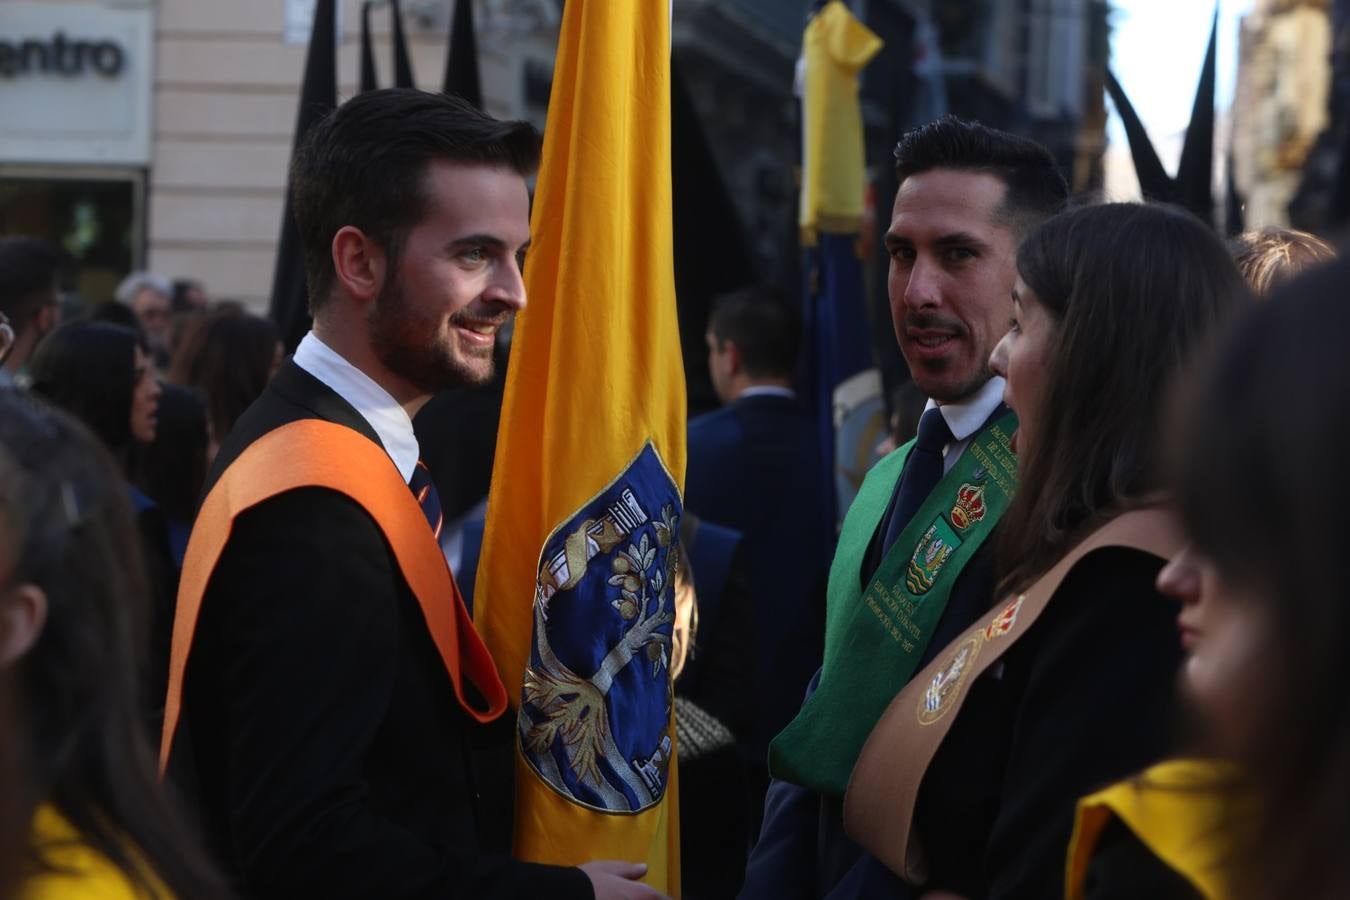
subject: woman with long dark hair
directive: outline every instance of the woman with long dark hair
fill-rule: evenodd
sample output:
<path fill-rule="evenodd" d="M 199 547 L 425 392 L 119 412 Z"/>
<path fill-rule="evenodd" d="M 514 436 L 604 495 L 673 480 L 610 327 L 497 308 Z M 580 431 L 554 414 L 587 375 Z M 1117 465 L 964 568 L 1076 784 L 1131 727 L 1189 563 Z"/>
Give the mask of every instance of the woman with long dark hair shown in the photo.
<path fill-rule="evenodd" d="M 1184 601 L 1179 623 L 1189 651 L 1183 678 L 1184 693 L 1199 721 L 1205 751 L 1235 763 L 1240 776 L 1226 784 L 1224 882 L 1228 897 L 1329 899 L 1350 896 L 1350 860 L 1343 852 L 1350 834 L 1350 720 L 1344 685 L 1350 684 L 1350 656 L 1343 645 L 1350 628 L 1350 566 L 1350 488 L 1340 473 L 1350 455 L 1350 427 L 1338 406 L 1350 393 L 1350 308 L 1345 295 L 1350 263 L 1339 261 L 1281 287 L 1236 329 L 1183 405 L 1175 480 L 1185 527 L 1193 543 L 1169 568 L 1163 585 Z"/>
<path fill-rule="evenodd" d="M 21 802 L 32 814 L 33 830 L 18 895 L 26 900 L 78 897 L 217 898 L 227 893 L 156 777 L 155 763 L 144 730 L 137 671 L 146 647 L 145 577 L 135 553 L 127 494 L 107 454 L 80 424 L 29 396 L 8 391 L 0 397 L 0 670 L 12 683 L 16 725 L 0 738 L 17 751 L 23 774 Z"/>
<path fill-rule="evenodd" d="M 1176 604 L 1154 587 L 1158 570 L 1180 542 L 1163 496 L 1157 448 L 1166 391 L 1186 363 L 1231 314 L 1246 304 L 1249 295 L 1220 240 L 1192 215 L 1169 207 L 1108 203 L 1063 212 L 1034 229 L 1019 247 L 1010 331 L 992 354 L 991 368 L 1006 379 L 1004 399 L 1016 414 L 1017 492 L 1000 525 L 1000 589 L 986 617 L 948 645 L 896 698 L 873 732 L 853 772 L 844 810 L 848 831 L 904 881 L 896 896 L 1053 897 L 1063 893 L 1065 855 L 1078 797 L 1164 757 L 1172 749 L 1173 686 L 1181 656 L 1175 629 Z M 985 480 L 1008 476 L 993 456 L 934 529 L 938 536 L 915 566 L 930 565 L 982 509 L 977 499 Z"/>
<path fill-rule="evenodd" d="M 276 326 L 271 320 L 236 309 L 226 308 L 208 316 L 178 348 L 170 366 L 169 379 L 174 383 L 197 390 L 206 404 L 210 439 L 208 458 L 213 458 L 217 449 L 238 418 L 261 394 L 282 361 L 283 351 Z"/>
<path fill-rule="evenodd" d="M 1192 653 L 1183 677 L 1183 699 L 1188 699 L 1184 756 L 1167 761 L 1080 800 L 1067 869 L 1066 900 L 1121 900 L 1146 895 L 1156 900 L 1223 900 L 1235 896 L 1264 896 L 1250 891 L 1234 891 L 1234 864 L 1250 836 L 1254 809 L 1245 776 L 1231 763 L 1235 741 L 1228 727 L 1250 720 L 1234 708 L 1215 716 L 1191 695 L 1205 698 L 1216 691 L 1220 703 L 1236 701 L 1241 710 L 1249 709 L 1247 690 L 1263 681 L 1261 666 L 1223 670 L 1216 679 L 1207 653 Z M 1313 235 L 1291 229 L 1269 228 L 1241 233 L 1227 244 L 1238 268 L 1257 299 L 1262 300 L 1304 271 L 1335 259 L 1336 251 Z M 1159 589 L 1182 602 L 1181 645 L 1191 651 L 1199 640 L 1199 625 L 1227 620 L 1225 598 L 1233 589 L 1205 554 L 1189 545 L 1166 564 L 1158 579 Z M 1184 433 L 1186 422 L 1205 420 L 1199 396 L 1191 396 L 1174 422 Z M 1182 496 L 1197 499 L 1192 480 L 1174 471 L 1172 479 Z M 1219 653 L 1221 663 L 1232 654 Z"/>
<path fill-rule="evenodd" d="M 83 421 L 101 440 L 119 463 L 125 477 L 134 445 L 148 443 L 154 438 L 160 389 L 145 342 L 133 329 L 102 322 L 75 321 L 65 324 L 46 337 L 36 351 L 30 365 L 31 389 Z"/>
<path fill-rule="evenodd" d="M 178 578 L 169 541 L 168 524 L 159 506 L 133 483 L 139 451 L 153 441 L 157 431 L 159 402 L 162 391 L 145 343 L 138 333 L 125 327 L 102 322 L 72 321 L 53 331 L 38 347 L 30 363 L 31 391 L 77 417 L 98 437 L 117 462 L 133 511 L 152 601 L 152 636 L 146 690 L 151 711 L 150 726 L 153 732 L 159 721 L 154 711 L 162 705 L 167 686 L 167 669 L 173 607 Z"/>

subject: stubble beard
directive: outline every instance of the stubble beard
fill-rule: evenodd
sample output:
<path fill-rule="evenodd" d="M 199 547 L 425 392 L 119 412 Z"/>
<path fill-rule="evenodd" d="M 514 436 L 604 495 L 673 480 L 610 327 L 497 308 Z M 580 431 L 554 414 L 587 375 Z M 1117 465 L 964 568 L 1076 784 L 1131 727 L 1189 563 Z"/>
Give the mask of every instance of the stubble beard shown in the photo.
<path fill-rule="evenodd" d="M 969 347 L 974 345 L 974 337 L 970 329 L 954 317 L 940 315 L 927 311 L 914 311 L 906 314 L 903 320 L 896 325 L 897 338 L 912 379 L 926 396 L 940 403 L 958 403 L 970 397 L 986 384 L 991 375 L 986 362 L 994 347 L 975 351 L 969 372 L 958 380 L 959 370 L 970 358 L 960 351 L 943 359 L 909 359 L 902 333 L 910 328 L 947 330 L 953 333 L 958 341 Z"/>
<path fill-rule="evenodd" d="M 404 290 L 401 278 L 396 271 L 374 302 L 368 314 L 370 340 L 376 356 L 386 368 L 428 395 L 452 388 L 481 386 L 491 381 L 495 370 L 492 348 L 460 348 L 458 356 L 448 336 L 444 334 L 444 321 L 431 317 L 418 317 Z"/>
<path fill-rule="evenodd" d="M 971 397 L 983 387 L 992 376 L 988 370 L 977 370 L 964 380 L 953 384 L 946 379 L 926 373 L 914 379 L 927 396 L 939 403 L 959 403 Z M 932 387 L 925 386 L 924 382 L 937 383 Z"/>
<path fill-rule="evenodd" d="M 912 379 L 926 396 L 940 403 L 959 403 L 971 397 L 985 385 L 993 375 L 987 366 L 977 365 L 972 367 L 971 371 L 958 380 L 956 371 L 961 364 L 960 360 L 947 358 L 943 360 L 917 360 L 912 363 L 906 359 Z"/>

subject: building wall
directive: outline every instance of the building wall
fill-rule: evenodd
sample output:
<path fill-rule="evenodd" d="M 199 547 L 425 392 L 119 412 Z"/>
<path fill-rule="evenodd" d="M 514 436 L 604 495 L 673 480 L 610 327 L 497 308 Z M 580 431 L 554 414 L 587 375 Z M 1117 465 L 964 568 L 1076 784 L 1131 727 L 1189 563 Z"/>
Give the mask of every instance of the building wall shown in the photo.
<path fill-rule="evenodd" d="M 950 111 L 1035 139 L 1047 146 L 1078 189 L 1095 189 L 1101 184 L 1101 161 L 1105 143 L 1105 115 L 1099 99 L 1103 60 L 1093 44 L 1093 25 L 1101 4 L 1088 0 L 935 0 L 932 11 L 940 32 Z"/>
<path fill-rule="evenodd" d="M 1240 38 L 1238 76 L 1233 108 L 1234 181 L 1245 202 L 1245 226 L 1289 225 L 1289 203 L 1297 190 L 1310 150 L 1327 125 L 1332 27 L 1324 1 L 1258 0 L 1252 12 L 1243 20 Z"/>
<path fill-rule="evenodd" d="M 155 10 L 150 164 L 133 173 L 144 182 L 142 227 L 133 256 L 160 275 L 200 279 L 213 297 L 238 299 L 259 310 L 265 307 L 270 288 L 306 44 L 285 41 L 286 9 L 304 0 L 103 0 L 108 6 L 149 5 Z M 717 0 L 678 0 L 674 40 L 677 54 L 688 61 L 688 82 L 730 192 L 738 205 L 758 265 L 768 272 L 784 267 L 780 223 L 790 222 L 796 195 L 791 173 L 799 141 L 790 81 L 797 40 L 784 22 L 800 16 L 777 15 L 773 29 L 754 13 L 778 6 Z M 1041 119 L 1065 132 L 1057 151 L 1071 169 L 1085 139 L 1076 124 L 1083 114 L 1081 95 L 1071 88 L 1083 66 L 1081 11 L 1086 0 L 1021 0 L 1017 3 L 970 0 L 935 5 L 935 11 L 983 11 L 993 18 L 986 28 L 963 16 L 948 20 L 944 38 L 974 55 L 948 61 L 967 74 L 949 80 L 953 110 L 1032 134 Z M 559 0 L 475 0 L 482 80 L 488 112 L 542 122 L 556 36 Z M 407 36 L 418 87 L 437 89 L 442 76 L 452 0 L 403 0 Z M 359 63 L 360 1 L 340 0 L 339 100 L 356 91 Z M 374 14 L 376 65 L 386 85 L 393 77 L 387 6 Z M 1058 52 L 1035 55 L 1046 67 L 1037 75 L 1037 108 L 1028 111 L 1025 94 L 1028 40 L 1034 34 L 1036 45 Z M 889 114 L 868 118 L 874 128 L 894 129 Z M 892 134 L 876 144 L 888 152 Z M 877 8 L 897 0 L 870 0 Z M 957 41 L 962 28 L 974 32 Z M 42 0 L 55 5 L 75 0 Z"/>
<path fill-rule="evenodd" d="M 161 0 L 156 30 L 156 68 L 154 144 L 149 182 L 148 267 L 167 276 L 199 278 L 214 297 L 238 299 L 259 310 L 265 308 L 270 288 L 306 46 L 283 41 L 284 5 L 276 0 L 231 0 L 227 4 L 200 0 Z M 499 51 L 501 33 L 479 21 L 480 63 L 485 105 L 492 114 L 542 117 L 542 112 L 525 108 L 521 58 L 541 55 L 551 69 L 552 45 L 528 35 L 510 59 Z M 417 87 L 438 89 L 442 79 L 449 17 L 448 0 L 426 27 L 405 8 L 404 25 Z M 339 14 L 338 83 L 340 101 L 356 93 L 359 68 L 360 0 L 342 0 Z M 372 12 L 377 71 L 385 87 L 393 82 L 388 8 Z"/>
<path fill-rule="evenodd" d="M 793 83 L 796 46 L 779 41 L 749 23 L 731 18 L 727 10 L 705 0 L 677 4 L 673 37 L 674 53 L 726 188 L 737 210 L 755 268 L 769 275 L 784 264 L 784 235 L 795 223 L 797 198 L 793 170 L 800 151 L 800 135 Z"/>

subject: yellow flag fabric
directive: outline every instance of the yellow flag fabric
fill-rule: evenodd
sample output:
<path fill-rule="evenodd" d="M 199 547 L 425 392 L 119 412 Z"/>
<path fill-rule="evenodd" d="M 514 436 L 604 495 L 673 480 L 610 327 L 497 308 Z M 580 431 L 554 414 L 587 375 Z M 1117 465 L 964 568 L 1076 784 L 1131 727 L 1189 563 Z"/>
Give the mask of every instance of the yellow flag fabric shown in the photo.
<path fill-rule="evenodd" d="M 1230 895 L 1222 878 L 1231 859 L 1233 833 L 1246 807 L 1233 801 L 1230 790 L 1237 780 L 1233 767 L 1212 760 L 1178 759 L 1161 762 L 1138 775 L 1080 800 L 1066 866 L 1066 900 L 1083 900 L 1087 873 L 1099 836 L 1114 817 L 1121 820 L 1160 861 L 1185 878 L 1204 900 L 1223 900 Z"/>
<path fill-rule="evenodd" d="M 685 464 L 686 402 L 674 296 L 670 133 L 670 10 L 666 0 L 568 0 L 564 8 L 525 274 L 527 302 L 515 329 L 475 597 L 475 621 L 499 668 L 517 717 L 516 854 L 523 859 L 564 865 L 611 857 L 645 862 L 651 886 L 678 896 L 678 832 L 669 659 L 674 579 Z"/>
<path fill-rule="evenodd" d="M 855 18 L 842 0 L 832 0 L 809 21 L 803 37 L 803 171 L 799 218 L 804 245 L 814 245 L 817 231 L 855 232 L 859 229 L 864 203 L 865 160 L 858 77 L 860 71 L 884 45 L 880 38 Z"/>

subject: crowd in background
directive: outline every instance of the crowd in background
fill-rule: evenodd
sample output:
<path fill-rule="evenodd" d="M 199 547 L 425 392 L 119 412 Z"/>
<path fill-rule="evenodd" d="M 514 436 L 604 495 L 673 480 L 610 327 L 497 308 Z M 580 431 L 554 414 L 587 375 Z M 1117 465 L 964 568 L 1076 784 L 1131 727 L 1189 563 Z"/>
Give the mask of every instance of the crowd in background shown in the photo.
<path fill-rule="evenodd" d="M 1063 552 L 1080 524 L 1111 504 L 1164 493 L 1177 498 L 1189 543 L 1158 584 L 1181 601 L 1189 661 L 1157 659 L 1158 689 L 1171 697 L 1179 665 L 1192 732 L 1186 750 L 1236 764 L 1191 789 L 1225 808 L 1218 897 L 1350 896 L 1350 874 L 1339 848 L 1350 834 L 1350 712 L 1344 700 L 1350 580 L 1343 543 L 1350 531 L 1350 494 L 1339 472 L 1350 446 L 1338 404 L 1350 391 L 1350 308 L 1344 297 L 1349 271 L 1321 239 L 1274 229 L 1245 235 L 1226 248 L 1186 212 L 1109 203 L 1048 217 L 1021 245 L 1012 335 L 994 353 L 993 369 L 1028 394 L 1004 396 L 1034 431 L 1022 431 L 1023 477 L 1046 491 L 1013 507 L 1001 542 L 1003 587 L 1023 591 Z M 157 896 L 226 897 L 231 891 L 197 840 L 190 816 L 158 782 L 150 749 L 161 725 L 178 575 L 211 461 L 241 414 L 260 396 L 285 358 L 275 325 L 231 302 L 211 302 L 199 284 L 132 272 L 111 298 L 86 310 L 62 309 L 60 251 L 30 237 L 0 237 L 0 308 L 10 329 L 0 402 L 0 865 L 0 896 L 75 897 L 67 877 L 124 879 Z M 807 471 L 779 455 L 779 470 L 690 471 L 685 595 L 699 594 L 699 614 L 684 610 L 683 738 L 708 754 L 690 756 L 685 867 L 691 896 L 729 896 L 738 890 L 768 777 L 762 763 L 771 739 L 790 719 L 822 651 L 825 581 L 832 535 L 813 536 L 764 508 L 718 511 L 719 478 L 767 480 L 790 499 L 804 495 L 785 480 Z M 714 385 L 728 386 L 739 370 L 726 347 L 770 332 L 781 336 L 758 395 L 787 397 L 797 334 L 788 302 L 736 298 L 724 302 L 709 328 Z M 767 630 L 749 610 L 774 565 L 789 576 L 771 595 L 801 588 L 800 619 L 776 624 L 796 642 L 771 665 L 736 655 Z M 1158 847 L 1108 831 L 1087 870 L 1087 895 L 1105 900 L 1121 867 L 1136 871 L 1150 852 L 1178 868 Z M 879 457 L 921 433 L 925 395 L 906 384 L 891 398 L 891 427 Z M 1155 571 L 1126 560 L 1101 583 L 1153 585 Z M 1057 380 L 1029 400 L 1028 359 Z M 1165 317 L 1138 304 L 1148 290 L 1168 299 Z M 1170 632 L 1175 603 L 1154 608 L 1155 624 Z M 718 564 L 718 526 L 737 529 Z M 1135 613 L 1122 609 L 1092 620 L 1093 630 Z M 718 577 L 698 584 L 701 558 Z M 730 405 L 747 385 L 718 391 Z M 785 540 L 812 538 L 785 555 Z"/>
<path fill-rule="evenodd" d="M 58 287 L 69 273 L 58 249 L 30 237 L 0 237 L 0 280 L 4 285 L 5 312 L 15 330 L 15 345 L 4 365 L 5 379 L 79 419 L 111 454 L 130 501 L 152 600 L 150 673 L 145 696 L 152 723 L 163 700 L 174 597 L 190 530 L 211 458 L 238 416 L 258 397 L 281 362 L 283 349 L 273 323 L 231 302 L 211 303 L 196 281 L 172 281 L 142 271 L 128 274 L 111 297 L 83 311 L 64 310 Z"/>

